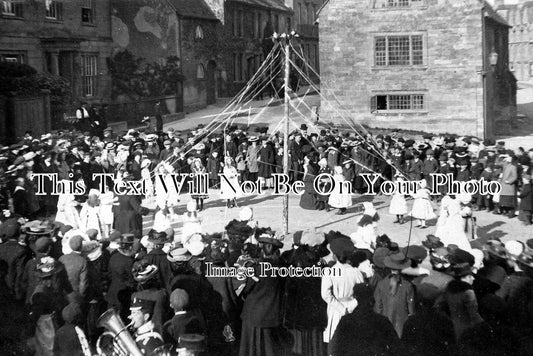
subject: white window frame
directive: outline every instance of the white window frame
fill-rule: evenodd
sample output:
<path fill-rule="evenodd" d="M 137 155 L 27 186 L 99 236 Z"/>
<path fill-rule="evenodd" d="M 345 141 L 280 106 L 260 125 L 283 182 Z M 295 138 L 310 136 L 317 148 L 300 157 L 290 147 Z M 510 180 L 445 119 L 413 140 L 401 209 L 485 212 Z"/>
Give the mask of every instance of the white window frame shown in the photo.
<path fill-rule="evenodd" d="M 81 54 L 81 73 L 82 91 L 82 95 L 86 97 L 93 97 L 97 95 L 98 81 L 98 54 L 91 53 Z"/>
<path fill-rule="evenodd" d="M 23 17 L 23 11 L 22 7 L 23 5 L 22 1 L 18 0 L 2 0 L 1 2 L 0 0 L 1 9 L 1 13 L 3 16 L 10 17 L 14 17 L 19 18 Z"/>
<path fill-rule="evenodd" d="M 11 52 L 8 51 L 4 52 L 0 52 L 0 62 L 4 62 L 15 63 L 24 64 L 25 62 L 25 53 L 21 52 Z"/>
<path fill-rule="evenodd" d="M 427 40 L 427 32 L 386 32 L 384 33 L 373 33 L 371 38 L 372 44 L 371 43 L 372 53 L 372 60 L 371 62 L 374 69 L 390 69 L 394 68 L 419 67 L 423 68 L 427 66 L 427 47 L 428 49 Z M 391 40 L 403 37 L 409 37 L 409 64 L 391 64 Z M 415 49 L 412 47 L 419 36 L 421 40 L 422 50 L 421 48 L 422 63 L 414 63 L 414 55 Z M 378 55 L 376 47 L 378 40 L 382 40 L 385 39 L 384 56 L 385 64 L 378 63 Z"/>
<path fill-rule="evenodd" d="M 422 91 L 406 91 L 374 92 L 370 98 L 370 112 L 376 114 L 393 114 L 416 113 L 427 113 L 427 91 L 420 90 Z M 386 109 L 378 108 L 378 97 L 386 97 Z M 397 107 L 400 106 L 407 106 L 405 107 Z"/>
<path fill-rule="evenodd" d="M 61 21 L 63 18 L 63 4 L 61 1 L 57 1 L 53 0 L 55 1 L 46 2 L 46 7 L 45 18 L 49 20 Z"/>

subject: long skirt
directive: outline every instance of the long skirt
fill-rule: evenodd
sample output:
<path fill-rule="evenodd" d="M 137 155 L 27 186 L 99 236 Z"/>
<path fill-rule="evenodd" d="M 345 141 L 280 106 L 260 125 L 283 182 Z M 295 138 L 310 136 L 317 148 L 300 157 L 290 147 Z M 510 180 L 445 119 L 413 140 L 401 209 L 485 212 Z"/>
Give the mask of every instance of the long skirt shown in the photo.
<path fill-rule="evenodd" d="M 240 346 L 239 356 L 277 356 L 290 355 L 290 350 L 292 346 L 292 338 L 289 332 L 281 327 L 264 328 L 260 327 L 254 327 L 247 324 L 246 321 L 243 321 Z"/>
<path fill-rule="evenodd" d="M 517 200 L 515 195 L 500 195 L 500 198 L 499 203 L 500 207 L 511 208 L 515 209 L 517 205 L 516 202 Z"/>
<path fill-rule="evenodd" d="M 327 345 L 323 341 L 323 331 L 317 328 L 312 329 L 299 330 L 295 329 L 289 330 L 293 336 L 294 342 L 292 349 L 292 354 L 296 355 L 309 356 L 327 356 Z"/>
<path fill-rule="evenodd" d="M 434 213 L 433 208 L 430 201 L 427 199 L 420 198 L 416 198 L 414 201 L 411 213 L 411 216 L 416 219 L 420 219 L 427 220 L 435 218 L 436 216 Z"/>

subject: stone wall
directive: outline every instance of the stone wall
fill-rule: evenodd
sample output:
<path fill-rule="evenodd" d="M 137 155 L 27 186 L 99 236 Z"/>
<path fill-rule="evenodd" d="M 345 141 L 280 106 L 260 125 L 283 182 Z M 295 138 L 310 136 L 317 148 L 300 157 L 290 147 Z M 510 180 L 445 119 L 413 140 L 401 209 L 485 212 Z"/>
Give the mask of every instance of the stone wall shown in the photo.
<path fill-rule="evenodd" d="M 403 9 L 372 9 L 374 1 L 332 0 L 320 13 L 320 56 L 322 89 L 326 96 L 326 101 L 321 103 L 321 118 L 341 120 L 340 116 L 348 115 L 373 127 L 402 128 L 436 133 L 443 132 L 483 136 L 482 27 L 481 4 L 476 0 L 461 1 L 443 0 L 426 0 L 424 7 Z M 424 65 L 408 67 L 378 67 L 374 65 L 374 36 L 378 34 L 389 34 L 394 32 L 404 34 L 415 33 L 423 35 L 424 51 Z M 371 97 L 382 93 L 422 93 L 424 97 L 424 109 L 417 112 L 371 113 Z M 338 109 L 346 110 L 339 114 Z"/>

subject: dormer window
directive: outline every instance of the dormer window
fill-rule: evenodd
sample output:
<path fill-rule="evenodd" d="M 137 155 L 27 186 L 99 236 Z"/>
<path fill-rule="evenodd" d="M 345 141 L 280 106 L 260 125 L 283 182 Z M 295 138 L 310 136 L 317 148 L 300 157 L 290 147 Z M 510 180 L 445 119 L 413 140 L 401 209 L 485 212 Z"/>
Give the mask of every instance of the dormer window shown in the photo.
<path fill-rule="evenodd" d="M 204 39 L 204 33 L 203 29 L 199 24 L 196 28 L 195 33 L 195 39 L 199 40 Z"/>

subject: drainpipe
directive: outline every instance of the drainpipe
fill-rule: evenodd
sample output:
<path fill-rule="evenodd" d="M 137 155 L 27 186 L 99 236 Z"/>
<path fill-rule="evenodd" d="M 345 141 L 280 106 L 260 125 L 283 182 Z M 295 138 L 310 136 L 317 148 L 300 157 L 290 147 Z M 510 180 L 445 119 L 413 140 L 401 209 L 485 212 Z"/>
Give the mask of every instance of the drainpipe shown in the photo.
<path fill-rule="evenodd" d="M 486 66 L 486 55 L 487 51 L 486 46 L 486 35 L 485 12 L 485 6 L 483 6 L 481 10 L 482 32 L 482 77 L 483 85 L 482 83 L 483 91 L 483 139 L 488 138 L 488 134 L 487 130 L 488 120 L 487 116 L 488 114 L 488 105 L 487 98 L 488 100 L 487 91 L 487 74 L 488 74 Z M 476 123 L 476 127 L 478 126 Z"/>

